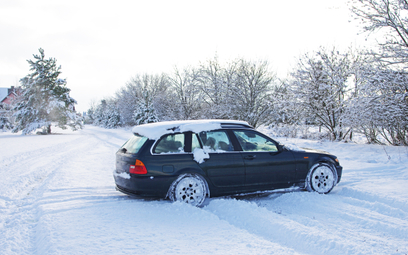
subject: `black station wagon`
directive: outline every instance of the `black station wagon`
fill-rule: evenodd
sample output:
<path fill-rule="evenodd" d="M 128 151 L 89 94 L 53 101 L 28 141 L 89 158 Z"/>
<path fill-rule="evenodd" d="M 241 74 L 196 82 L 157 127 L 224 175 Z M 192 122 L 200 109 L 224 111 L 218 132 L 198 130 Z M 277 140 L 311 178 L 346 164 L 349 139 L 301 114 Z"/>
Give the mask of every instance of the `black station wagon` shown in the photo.
<path fill-rule="evenodd" d="M 117 190 L 129 195 L 168 198 L 174 201 L 181 201 L 197 206 L 201 205 L 207 196 L 210 197 L 264 191 L 294 187 L 299 187 L 320 193 L 329 193 L 340 180 L 343 171 L 336 156 L 324 152 L 307 149 L 291 150 L 265 135 L 257 131 L 247 123 L 242 121 L 218 120 L 196 120 L 188 121 L 160 122 L 133 127 L 133 135 L 119 150 L 116 154 L 116 167 L 114 174 Z"/>

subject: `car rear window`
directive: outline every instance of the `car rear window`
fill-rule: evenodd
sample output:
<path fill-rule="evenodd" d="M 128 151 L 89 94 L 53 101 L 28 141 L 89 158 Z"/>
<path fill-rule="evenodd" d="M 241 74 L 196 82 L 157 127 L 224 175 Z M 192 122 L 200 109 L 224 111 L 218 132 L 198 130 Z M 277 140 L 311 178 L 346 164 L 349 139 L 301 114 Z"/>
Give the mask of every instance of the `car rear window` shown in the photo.
<path fill-rule="evenodd" d="M 122 149 L 126 149 L 126 152 L 129 153 L 136 154 L 148 139 L 147 137 L 142 136 L 135 134 L 120 148 Z"/>

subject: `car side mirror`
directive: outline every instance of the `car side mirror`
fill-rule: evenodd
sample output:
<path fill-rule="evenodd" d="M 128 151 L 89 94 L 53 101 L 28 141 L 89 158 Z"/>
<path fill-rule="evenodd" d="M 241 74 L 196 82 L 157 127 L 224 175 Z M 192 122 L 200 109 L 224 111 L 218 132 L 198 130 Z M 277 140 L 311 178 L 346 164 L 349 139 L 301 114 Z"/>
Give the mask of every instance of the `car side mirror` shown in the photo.
<path fill-rule="evenodd" d="M 281 152 L 287 149 L 286 148 L 284 145 L 278 144 L 277 147 L 279 152 Z"/>

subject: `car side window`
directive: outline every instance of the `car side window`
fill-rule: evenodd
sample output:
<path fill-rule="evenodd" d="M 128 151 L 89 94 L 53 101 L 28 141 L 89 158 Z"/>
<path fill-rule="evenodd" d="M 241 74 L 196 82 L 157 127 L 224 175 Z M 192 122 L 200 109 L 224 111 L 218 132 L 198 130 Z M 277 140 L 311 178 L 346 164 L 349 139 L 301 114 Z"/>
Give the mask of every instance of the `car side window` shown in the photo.
<path fill-rule="evenodd" d="M 256 132 L 244 130 L 245 131 L 233 131 L 236 136 L 241 146 L 243 151 L 256 152 L 278 152 L 278 149 L 276 145 L 272 140 L 258 134 Z"/>
<path fill-rule="evenodd" d="M 184 143 L 185 139 L 184 138 L 185 134 L 170 134 L 164 136 L 157 142 L 155 147 L 154 148 L 153 153 L 161 154 L 172 153 L 183 153 L 184 151 Z"/>
<path fill-rule="evenodd" d="M 200 131 L 199 136 L 204 147 L 204 150 L 208 152 L 221 152 L 234 151 L 234 148 L 226 132 L 224 131 L 209 131 L 207 132 L 201 132 Z"/>

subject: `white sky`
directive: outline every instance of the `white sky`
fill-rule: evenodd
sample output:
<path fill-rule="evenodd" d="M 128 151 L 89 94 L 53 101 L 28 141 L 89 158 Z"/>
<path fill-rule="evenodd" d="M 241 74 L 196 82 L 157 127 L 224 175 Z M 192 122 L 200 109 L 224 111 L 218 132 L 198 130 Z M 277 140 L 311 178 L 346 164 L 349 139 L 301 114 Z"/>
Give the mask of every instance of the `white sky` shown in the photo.
<path fill-rule="evenodd" d="M 243 58 L 253 60 L 268 60 L 273 70 L 282 78 L 288 73 L 299 55 L 308 51 L 316 50 L 320 46 L 348 47 L 364 40 L 364 35 L 356 36 L 360 29 L 355 26 L 344 0 L 294 0 L 290 1 L 276 0 L 225 1 L 219 0 L 196 1 L 192 0 L 182 1 L 167 0 L 99 1 L 75 0 L 62 1 L 48 0 L 0 0 L 0 87 L 18 86 L 18 81 L 29 73 L 28 59 L 33 59 L 32 55 L 37 54 L 40 47 L 44 49 L 46 58 L 57 58 L 57 64 L 62 66 L 60 78 L 67 78 L 67 85 L 71 90 L 71 96 L 78 101 L 77 111 L 87 111 L 92 100 L 96 101 L 112 95 L 136 74 L 158 74 L 163 72 L 171 73 L 175 66 L 182 68 L 189 65 L 195 66 L 217 55 L 222 61 Z"/>

